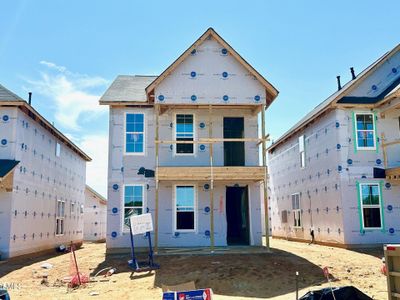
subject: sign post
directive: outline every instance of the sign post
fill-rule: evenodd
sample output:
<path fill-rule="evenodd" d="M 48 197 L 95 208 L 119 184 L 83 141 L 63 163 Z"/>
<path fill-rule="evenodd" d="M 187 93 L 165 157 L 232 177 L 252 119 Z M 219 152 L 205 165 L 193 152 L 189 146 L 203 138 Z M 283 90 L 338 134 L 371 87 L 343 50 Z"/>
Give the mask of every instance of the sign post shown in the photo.
<path fill-rule="evenodd" d="M 142 272 L 157 269 L 159 269 L 159 265 L 153 262 L 153 252 L 151 240 L 151 236 L 150 232 L 153 231 L 153 227 L 152 218 L 150 213 L 139 215 L 134 215 L 130 217 L 129 222 L 130 233 L 131 249 L 131 259 L 127 264 L 137 272 Z M 149 249 L 148 262 L 139 262 L 136 257 L 135 253 L 134 244 L 134 235 L 138 235 L 140 234 L 145 234 L 148 240 L 149 244 Z"/>

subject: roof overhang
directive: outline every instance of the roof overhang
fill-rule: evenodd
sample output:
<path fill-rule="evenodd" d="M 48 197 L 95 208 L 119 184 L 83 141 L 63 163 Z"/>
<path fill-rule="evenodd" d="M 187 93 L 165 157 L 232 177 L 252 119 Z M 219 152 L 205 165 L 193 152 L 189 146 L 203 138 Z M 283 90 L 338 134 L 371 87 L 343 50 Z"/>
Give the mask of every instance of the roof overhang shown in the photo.
<path fill-rule="evenodd" d="M 340 103 L 339 101 L 346 95 L 352 91 L 359 86 L 359 84 L 379 67 L 384 64 L 387 59 L 391 57 L 400 50 L 400 44 L 395 47 L 395 48 L 388 52 L 387 52 L 377 60 L 359 74 L 355 79 L 348 82 L 341 90 L 337 91 L 329 97 L 322 103 L 314 109 L 315 111 L 301 120 L 290 129 L 284 134 L 274 143 L 267 148 L 267 151 L 270 152 L 280 144 L 287 140 L 295 134 L 302 130 L 309 124 L 326 112 L 335 108 L 344 108 L 357 107 L 370 108 L 372 109 L 380 105 L 387 98 L 385 98 L 380 102 L 376 103 Z M 391 94 L 390 92 L 388 96 Z"/>
<path fill-rule="evenodd" d="M 270 83 L 258 72 L 243 58 L 225 41 L 222 37 L 217 34 L 213 28 L 210 28 L 198 39 L 182 54 L 146 88 L 146 93 L 148 97 L 148 101 L 150 102 L 154 99 L 149 99 L 154 97 L 154 89 L 170 74 L 175 70 L 178 65 L 182 62 L 190 55 L 192 51 L 204 42 L 207 38 L 211 36 L 218 42 L 225 47 L 232 56 L 250 73 L 255 77 L 266 90 L 266 106 L 268 107 L 278 95 L 278 90 Z"/>
<path fill-rule="evenodd" d="M 19 108 L 30 117 L 36 121 L 53 135 L 59 139 L 68 147 L 82 158 L 87 161 L 93 160 L 84 152 L 69 139 L 57 129 L 49 122 L 42 116 L 30 105 L 25 101 L 12 101 L 0 102 L 0 107 L 9 107 L 11 106 Z"/>

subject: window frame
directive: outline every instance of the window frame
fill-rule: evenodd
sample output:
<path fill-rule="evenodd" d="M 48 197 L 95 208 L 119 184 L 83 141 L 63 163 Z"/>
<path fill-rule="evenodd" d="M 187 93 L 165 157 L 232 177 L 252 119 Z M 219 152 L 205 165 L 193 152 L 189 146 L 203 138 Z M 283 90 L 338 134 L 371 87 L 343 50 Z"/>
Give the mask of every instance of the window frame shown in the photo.
<path fill-rule="evenodd" d="M 173 125 L 174 123 L 173 139 L 176 143 L 174 143 L 173 148 L 173 152 L 175 156 L 196 156 L 197 154 L 197 149 L 195 141 L 196 141 L 196 118 L 195 113 L 176 112 L 175 111 L 174 116 Z M 193 117 L 193 153 L 177 153 L 177 128 L 177 115 L 192 115 Z"/>
<path fill-rule="evenodd" d="M 146 123 L 147 117 L 145 112 L 144 111 L 140 111 L 134 112 L 125 111 L 124 114 L 123 126 L 124 144 L 124 155 L 143 156 L 145 156 L 146 152 L 146 140 L 147 142 L 146 136 L 147 132 L 146 127 Z M 143 116 L 143 151 L 141 152 L 127 152 L 127 115 L 129 115 L 130 114 L 142 114 Z M 138 132 L 128 132 L 131 133 L 140 133 Z"/>
<path fill-rule="evenodd" d="M 179 183 L 181 184 L 177 184 L 173 185 L 173 210 L 174 214 L 173 219 L 173 228 L 174 232 L 176 232 L 197 233 L 197 223 L 198 219 L 197 212 L 197 197 L 198 199 L 197 192 L 197 187 L 195 184 L 187 183 Z M 194 211 L 193 212 L 194 214 L 193 229 L 177 229 L 177 212 L 178 214 L 177 207 L 177 188 L 178 186 L 191 187 L 193 187 L 194 197 L 194 202 L 193 207 Z"/>
<path fill-rule="evenodd" d="M 292 206 L 293 220 L 292 220 L 294 223 L 293 222 L 293 228 L 302 228 L 303 224 L 302 222 L 301 207 L 301 200 L 300 193 L 299 192 L 291 194 Z M 298 208 L 294 208 L 293 201 L 293 196 L 298 196 Z M 297 220 L 299 224 L 300 225 L 295 225 L 295 219 L 296 220 Z M 299 217 L 297 218 L 296 219 L 296 214 Z"/>
<path fill-rule="evenodd" d="M 146 213 L 145 210 L 146 204 L 145 206 L 146 201 L 145 184 L 143 183 L 127 183 L 123 185 L 122 202 L 122 203 L 121 224 L 123 233 L 124 232 L 129 232 L 129 227 L 126 227 L 125 224 L 125 188 L 128 186 L 134 186 L 132 187 L 138 186 L 142 187 L 142 214 Z M 127 207 L 130 208 L 132 207 Z"/>
<path fill-rule="evenodd" d="M 375 114 L 372 112 L 355 112 L 354 115 L 354 123 L 355 137 L 356 149 L 359 150 L 367 150 L 373 151 L 377 149 L 376 130 L 376 123 Z M 373 139 L 374 145 L 373 147 L 369 147 L 359 146 L 358 141 L 358 133 L 359 131 L 366 132 L 372 131 L 373 135 Z M 358 130 L 357 125 L 357 116 L 359 116 L 360 115 L 372 115 L 372 119 L 373 129 L 369 130 Z"/>
<path fill-rule="evenodd" d="M 371 230 L 382 230 L 383 228 L 383 218 L 382 201 L 382 197 L 380 184 L 375 182 L 365 182 L 361 183 L 360 181 L 359 186 L 360 207 L 362 219 L 362 229 Z M 367 227 L 365 226 L 364 213 L 364 208 L 379 208 L 380 216 L 380 227 Z M 377 204 L 369 204 L 365 205 L 363 202 L 363 196 L 362 187 L 367 185 L 368 186 L 374 185 L 373 186 L 378 186 L 379 203 Z"/>
<path fill-rule="evenodd" d="M 306 163 L 305 146 L 305 137 L 306 136 L 302 135 L 298 137 L 299 149 L 299 164 L 301 169 L 304 169 L 306 167 Z M 301 143 L 302 141 L 302 145 L 301 147 Z"/>
<path fill-rule="evenodd" d="M 61 155 L 61 144 L 57 142 L 56 143 L 55 152 L 55 156 L 58 157 L 62 156 Z"/>
<path fill-rule="evenodd" d="M 58 236 L 63 236 L 65 233 L 65 207 L 66 201 L 61 199 L 56 199 L 56 217 L 55 224 L 56 228 L 55 235 Z M 60 213 L 59 206 L 60 203 L 61 205 L 61 212 L 63 213 Z M 59 229 L 59 224 L 62 230 L 60 232 Z"/>

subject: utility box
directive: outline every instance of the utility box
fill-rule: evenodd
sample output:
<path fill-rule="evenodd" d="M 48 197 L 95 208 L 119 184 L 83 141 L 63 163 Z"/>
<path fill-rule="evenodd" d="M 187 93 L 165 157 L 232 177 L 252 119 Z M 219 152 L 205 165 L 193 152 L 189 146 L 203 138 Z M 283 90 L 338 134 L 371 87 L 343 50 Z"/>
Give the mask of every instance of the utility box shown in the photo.
<path fill-rule="evenodd" d="M 384 246 L 384 250 L 386 269 L 387 280 L 388 292 L 388 299 L 391 300 L 400 299 L 400 244 L 389 244 Z"/>

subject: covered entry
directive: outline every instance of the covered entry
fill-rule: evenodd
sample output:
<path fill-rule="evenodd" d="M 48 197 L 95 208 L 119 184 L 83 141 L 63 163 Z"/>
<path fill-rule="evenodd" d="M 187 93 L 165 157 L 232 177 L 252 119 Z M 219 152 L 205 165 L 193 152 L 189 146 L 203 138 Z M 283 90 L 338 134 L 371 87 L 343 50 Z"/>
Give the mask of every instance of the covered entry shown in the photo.
<path fill-rule="evenodd" d="M 248 191 L 248 187 L 230 187 L 226 186 L 226 207 L 227 229 L 227 245 L 249 245 L 249 210 Z"/>

